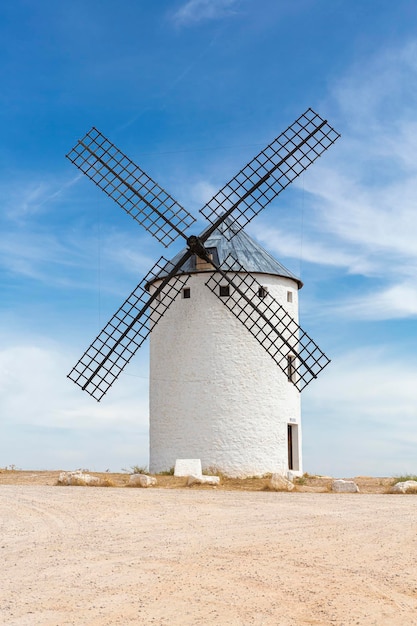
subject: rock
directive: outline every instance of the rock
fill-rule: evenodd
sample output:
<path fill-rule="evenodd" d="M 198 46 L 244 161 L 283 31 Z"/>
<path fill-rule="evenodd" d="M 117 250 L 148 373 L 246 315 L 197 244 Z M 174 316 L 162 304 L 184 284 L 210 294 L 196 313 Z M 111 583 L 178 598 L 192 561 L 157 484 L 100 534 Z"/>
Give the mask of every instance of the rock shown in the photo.
<path fill-rule="evenodd" d="M 341 479 L 337 479 L 332 481 L 332 488 L 331 486 L 333 492 L 342 493 L 358 493 L 359 489 L 357 485 L 354 481 L 348 481 Z"/>
<path fill-rule="evenodd" d="M 407 481 L 403 481 L 399 482 L 392 486 L 390 493 L 416 493 L 417 495 L 417 481 L 413 480 L 409 480 Z"/>
<path fill-rule="evenodd" d="M 92 476 L 88 474 L 84 474 L 83 476 L 83 480 L 84 480 L 86 485 L 98 485 L 101 483 L 101 479 L 98 477 Z"/>
<path fill-rule="evenodd" d="M 294 488 L 294 483 L 289 480 L 281 474 L 276 473 L 272 474 L 269 485 L 270 489 L 277 491 L 292 491 Z"/>
<path fill-rule="evenodd" d="M 57 484 L 60 485 L 85 486 L 90 485 L 92 486 L 101 484 L 100 478 L 91 475 L 83 472 L 82 470 L 77 470 L 72 472 L 61 472 L 58 478 Z"/>
<path fill-rule="evenodd" d="M 178 477 L 189 476 L 191 475 L 196 476 L 202 476 L 202 467 L 200 459 L 177 459 L 175 463 L 174 476 Z"/>
<path fill-rule="evenodd" d="M 189 475 L 188 478 L 187 482 L 187 486 L 191 486 L 195 484 L 219 485 L 221 479 L 217 476 L 199 475 Z"/>
<path fill-rule="evenodd" d="M 143 474 L 131 474 L 129 480 L 129 487 L 137 487 L 146 488 L 154 486 L 157 484 L 157 478 L 153 477 Z"/>

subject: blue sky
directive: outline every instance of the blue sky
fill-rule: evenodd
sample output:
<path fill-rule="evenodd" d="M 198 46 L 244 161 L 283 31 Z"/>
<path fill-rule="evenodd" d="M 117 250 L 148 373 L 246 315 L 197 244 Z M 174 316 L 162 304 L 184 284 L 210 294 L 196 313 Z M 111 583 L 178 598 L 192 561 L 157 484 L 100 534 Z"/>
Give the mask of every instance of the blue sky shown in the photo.
<path fill-rule="evenodd" d="M 301 323 L 333 361 L 303 393 L 304 470 L 337 476 L 388 475 L 417 471 L 417 10 L 415 1 L 282 0 L 161 0 L 157 2 L 101 0 L 48 1 L 8 0 L 0 5 L 0 466 L 15 465 L 24 469 L 90 468 L 114 470 L 148 462 L 148 349 L 143 348 L 102 402 L 96 403 L 65 376 L 108 319 L 162 253 L 172 257 L 179 248 L 174 244 L 167 252 L 71 165 L 64 154 L 94 124 L 193 214 L 248 161 L 309 106 L 328 119 L 343 137 L 247 228 L 250 234 L 304 281 L 301 299 Z"/>

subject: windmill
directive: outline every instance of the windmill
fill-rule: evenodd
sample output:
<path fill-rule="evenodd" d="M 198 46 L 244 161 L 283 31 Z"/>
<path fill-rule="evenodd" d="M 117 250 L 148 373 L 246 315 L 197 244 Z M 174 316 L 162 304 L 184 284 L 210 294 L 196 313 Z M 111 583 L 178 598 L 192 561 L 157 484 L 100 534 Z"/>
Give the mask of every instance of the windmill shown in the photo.
<path fill-rule="evenodd" d="M 94 127 L 79 141 L 66 157 L 72 162 L 123 209 L 166 247 L 179 238 L 185 239 L 186 247 L 170 261 L 161 257 L 121 306 L 67 376 L 99 402 L 103 397 L 151 332 L 151 362 L 153 338 L 161 327 L 162 346 L 153 356 L 163 362 L 168 353 L 177 353 L 178 345 L 172 351 L 171 336 L 177 336 L 182 314 L 175 313 L 179 300 L 191 298 L 190 284 L 197 274 L 204 279 L 204 288 L 213 305 L 213 296 L 228 312 L 222 319 L 239 327 L 238 343 L 242 346 L 242 330 L 268 359 L 268 365 L 256 363 L 255 368 L 273 367 L 273 376 L 292 388 L 293 398 L 314 379 L 329 362 L 327 356 L 299 325 L 296 311 L 284 306 L 280 296 L 274 298 L 274 286 L 270 290 L 261 283 L 258 268 L 252 273 L 236 251 L 235 240 L 246 247 L 247 257 L 252 252 L 243 228 L 341 136 L 322 118 L 310 108 L 254 158 L 199 211 L 210 223 L 200 235 L 186 234 L 196 219 Z M 181 413 L 191 394 L 201 399 L 194 386 L 170 388 L 171 374 L 159 371 L 156 396 L 165 398 L 165 412 L 161 422 L 152 419 L 152 389 L 151 394 L 151 470 L 168 469 L 178 457 L 204 456 L 204 446 L 209 449 L 214 440 L 224 439 L 224 434 L 215 429 L 209 437 L 202 437 L 198 446 L 189 445 L 179 433 L 178 419 L 169 424 L 170 402 L 180 394 L 182 404 Z M 204 353 L 198 345 L 202 337 L 193 337 L 193 346 L 187 353 L 195 369 L 201 368 L 205 358 L 210 362 L 210 354 Z M 211 319 L 205 295 L 201 294 L 197 317 Z M 291 282 L 298 279 L 281 271 L 268 270 L 260 273 L 276 274 Z M 182 380 L 181 362 L 168 367 L 175 370 L 174 381 Z M 231 473 L 251 472 L 254 463 L 244 468 L 231 469 Z M 290 451 L 291 430 L 289 424 L 285 439 Z M 213 457 L 209 451 L 206 463 L 220 465 Z M 258 457 L 264 445 L 258 441 L 254 455 Z M 293 400 L 293 413 L 300 412 L 295 406 L 299 400 Z M 238 458 L 246 456 L 243 443 L 243 451 L 238 451 Z M 213 374 L 208 366 L 207 375 L 211 382 Z M 205 425 L 196 423 L 198 432 Z M 200 390 L 207 386 L 202 378 Z M 276 365 L 282 373 L 276 376 Z M 188 439 L 197 438 L 194 432 Z M 265 466 L 255 462 L 256 468 Z M 163 411 L 161 404 L 156 411 Z M 152 438 L 155 442 L 153 454 Z"/>

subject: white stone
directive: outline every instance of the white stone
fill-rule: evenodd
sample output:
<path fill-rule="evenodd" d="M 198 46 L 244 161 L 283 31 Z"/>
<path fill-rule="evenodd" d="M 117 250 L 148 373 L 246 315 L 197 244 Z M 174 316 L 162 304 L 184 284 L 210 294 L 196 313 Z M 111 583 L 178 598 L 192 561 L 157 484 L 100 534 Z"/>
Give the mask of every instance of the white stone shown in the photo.
<path fill-rule="evenodd" d="M 143 474 L 131 474 L 129 480 L 129 487 L 137 487 L 146 488 L 154 486 L 157 484 L 157 478 Z"/>
<path fill-rule="evenodd" d="M 175 463 L 174 476 L 181 477 L 192 475 L 200 476 L 202 473 L 202 468 L 201 459 L 176 459 Z"/>
<path fill-rule="evenodd" d="M 220 483 L 220 479 L 218 476 L 200 475 L 190 475 L 188 478 L 187 482 L 187 486 L 190 486 L 196 484 L 219 485 Z"/>
<path fill-rule="evenodd" d="M 357 485 L 354 481 L 348 481 L 341 479 L 337 479 L 332 481 L 332 491 L 339 493 L 358 493 L 359 489 Z"/>
<path fill-rule="evenodd" d="M 69 479 L 70 473 L 68 472 L 61 472 L 57 480 L 57 484 L 60 485 L 68 485 L 69 483 Z"/>
<path fill-rule="evenodd" d="M 294 489 L 294 485 L 292 481 L 288 479 L 284 476 L 280 474 L 274 473 L 271 477 L 269 485 L 270 489 L 277 491 L 291 491 Z"/>
<path fill-rule="evenodd" d="M 86 485 L 98 485 L 101 483 L 101 479 L 98 477 L 92 476 L 88 474 L 86 474 L 85 473 L 84 478 Z"/>
<path fill-rule="evenodd" d="M 406 481 L 402 481 L 395 484 L 391 489 L 391 493 L 417 493 L 417 481 L 413 480 L 410 480 Z"/>
<path fill-rule="evenodd" d="M 169 470 L 178 458 L 199 458 L 204 468 L 212 467 L 228 476 L 245 477 L 281 471 L 284 475 L 290 470 L 288 462 L 287 429 L 289 423 L 294 429 L 293 471 L 298 475 L 302 475 L 302 450 L 300 394 L 266 351 L 243 325 L 205 285 L 208 278 L 207 271 L 190 275 L 187 285 L 190 289 L 190 298 L 184 299 L 179 295 L 153 329 L 150 338 L 150 470 L 152 474 Z M 254 274 L 260 284 L 266 286 L 270 294 L 298 321 L 298 284 L 294 279 L 264 274 Z M 293 294 L 293 303 L 286 302 L 289 289 Z M 155 282 L 151 290 L 159 283 Z"/>
<path fill-rule="evenodd" d="M 77 470 L 72 472 L 61 472 L 59 476 L 57 481 L 59 485 L 77 485 L 81 486 L 88 485 L 100 485 L 100 478 L 91 475 L 80 470 Z"/>

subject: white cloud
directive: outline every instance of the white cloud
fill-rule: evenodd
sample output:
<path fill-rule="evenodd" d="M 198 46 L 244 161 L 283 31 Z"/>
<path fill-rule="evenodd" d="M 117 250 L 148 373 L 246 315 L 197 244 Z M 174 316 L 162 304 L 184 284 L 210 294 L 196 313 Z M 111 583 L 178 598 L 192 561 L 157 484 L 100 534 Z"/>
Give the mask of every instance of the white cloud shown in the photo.
<path fill-rule="evenodd" d="M 387 346 L 381 346 L 377 348 L 364 346 L 360 349 L 338 355 L 317 381 L 310 385 L 304 393 L 303 412 L 306 471 L 316 471 L 341 475 L 369 474 L 383 476 L 415 471 L 415 450 L 417 446 L 417 436 L 415 428 L 417 417 L 417 370 L 415 362 Z"/>
<path fill-rule="evenodd" d="M 155 263 L 155 259 L 146 253 L 142 252 L 138 244 L 138 236 L 129 236 L 124 232 L 112 233 L 103 237 L 100 243 L 102 251 L 102 256 L 107 258 L 106 264 L 117 264 L 118 268 L 125 273 L 138 277 L 138 282 L 141 277 L 150 270 L 151 266 Z"/>
<path fill-rule="evenodd" d="M 14 274 L 50 282 L 51 278 L 50 265 L 63 264 L 69 263 L 65 248 L 54 236 L 47 234 L 25 233 L 9 230 L 6 236 L 0 238 L 0 265 L 8 271 Z"/>
<path fill-rule="evenodd" d="M 98 469 L 106 469 L 111 462 L 114 470 L 136 463 L 147 464 L 148 413 L 147 400 L 147 354 L 135 355 L 136 365 L 129 367 L 99 404 L 66 377 L 77 357 L 71 348 L 65 345 L 52 344 L 41 339 L 7 339 L 8 346 L 0 350 L 0 416 L 3 436 L 0 445 L 0 454 L 2 465 L 14 464 L 24 468 L 49 468 L 90 466 L 93 462 Z M 129 445 L 134 439 L 142 441 L 134 456 L 122 456 L 130 449 Z"/>
<path fill-rule="evenodd" d="M 124 376 L 117 382 L 122 384 L 112 389 L 107 398 L 107 402 L 97 403 L 84 393 L 66 377 L 76 359 L 75 353 L 66 346 L 53 345 L 38 339 L 30 341 L 26 340 L 14 343 L 0 352 L 0 412 L 4 420 L 11 420 L 22 423 L 31 423 L 41 426 L 71 425 L 80 428 L 111 421 L 120 425 L 135 422 L 140 403 L 139 398 L 135 400 L 136 408 L 132 409 L 127 389 L 133 383 Z M 144 374 L 138 387 L 146 387 L 148 377 Z M 30 405 L 26 404 L 30 397 Z M 118 407 L 116 416 L 114 409 Z"/>
<path fill-rule="evenodd" d="M 86 235 L 85 230 L 71 229 L 69 233 L 65 231 L 52 233 L 45 227 L 35 229 L 8 229 L 7 233 L 0 237 L 0 267 L 12 275 L 31 279 L 52 287 L 63 286 L 81 289 L 95 289 L 100 275 L 100 290 L 124 296 L 123 283 L 120 279 L 121 271 L 133 288 L 149 270 L 155 261 L 151 256 L 139 249 L 138 243 L 140 237 L 115 230 Z"/>
<path fill-rule="evenodd" d="M 415 244 L 417 235 L 417 164 L 415 157 L 417 142 L 417 65 L 415 61 L 417 43 L 412 41 L 399 50 L 388 51 L 370 59 L 368 63 L 356 68 L 335 87 L 334 93 L 336 113 L 344 126 L 343 133 L 333 160 L 333 168 L 327 164 L 317 172 L 312 169 L 312 176 L 306 177 L 307 191 L 313 192 L 325 208 L 320 213 L 325 229 L 338 238 L 342 243 L 355 243 L 364 247 L 363 254 L 387 253 L 400 270 L 407 257 L 417 262 L 417 250 Z M 388 260 L 381 255 L 381 270 L 386 271 Z"/>
<path fill-rule="evenodd" d="M 204 180 L 200 180 L 190 186 L 188 192 L 190 200 L 190 204 L 194 203 L 200 208 L 206 204 L 215 194 L 217 192 L 217 188 L 212 184 Z"/>
<path fill-rule="evenodd" d="M 329 406 L 339 406 L 338 411 L 349 411 L 354 419 L 371 419 L 388 426 L 405 428 L 414 426 L 417 415 L 417 387 L 415 383 L 417 376 L 417 364 L 403 355 L 396 354 L 391 346 L 378 345 L 378 347 L 366 346 L 336 355 L 332 361 L 332 367 L 327 369 L 320 384 L 310 385 L 308 393 L 309 402 L 322 405 L 323 393 Z M 334 410 L 329 408 L 329 415 Z"/>
<path fill-rule="evenodd" d="M 335 87 L 327 106 L 329 120 L 342 132 L 342 138 L 293 185 L 301 198 L 298 214 L 302 213 L 302 220 L 293 218 L 290 210 L 265 213 L 254 227 L 254 232 L 268 248 L 280 255 L 325 267 L 339 267 L 342 273 L 374 279 L 373 287 L 369 280 L 366 295 L 359 297 L 348 292 L 346 302 L 339 302 L 339 313 L 351 313 L 358 319 L 389 319 L 416 316 L 416 290 L 414 285 L 417 272 L 417 142 L 417 42 L 409 42 L 400 49 L 384 52 L 353 68 Z M 272 220 L 281 220 L 278 229 Z"/>
<path fill-rule="evenodd" d="M 361 320 L 379 320 L 404 319 L 417 316 L 417 285 L 415 281 L 395 284 L 378 291 L 373 291 L 358 297 L 351 297 L 348 301 L 333 303 L 327 303 L 323 313 L 327 316 L 333 316 L 336 314 L 338 318 L 346 318 L 350 320 L 358 319 Z"/>
<path fill-rule="evenodd" d="M 416 98 L 415 92 L 417 71 L 417 43 L 414 39 L 404 43 L 402 47 L 383 50 L 379 48 L 377 54 L 365 61 L 361 59 L 360 64 L 355 64 L 333 88 L 333 92 L 343 118 L 351 120 L 351 126 L 357 134 L 371 139 L 372 144 L 376 146 L 384 146 L 380 142 L 372 140 L 375 130 L 380 138 L 385 122 L 388 118 L 395 128 L 401 127 L 404 119 L 414 120 L 415 116 L 414 106 Z"/>
<path fill-rule="evenodd" d="M 18 181 L 14 180 L 3 186 L 0 191 L 4 210 L 3 216 L 11 221 L 18 222 L 23 222 L 32 216 L 37 214 L 50 203 L 57 200 L 66 190 L 76 184 L 83 175 L 79 174 L 64 182 L 57 184 L 55 174 L 53 181 L 43 176 L 34 177 L 28 173 L 20 172 Z M 29 178 L 33 179 L 27 182 Z"/>
<path fill-rule="evenodd" d="M 234 14 L 233 7 L 237 4 L 237 0 L 189 0 L 174 13 L 173 18 L 176 23 L 180 25 L 188 25 L 197 23 L 201 21 L 219 19 Z"/>
<path fill-rule="evenodd" d="M 307 262 L 342 268 L 349 268 L 349 271 L 365 273 L 371 272 L 371 268 L 366 259 L 358 259 L 358 255 L 354 251 L 347 248 L 342 249 L 334 243 L 325 241 L 322 237 L 313 240 L 310 236 L 303 240 L 302 234 L 296 234 L 282 228 L 272 227 L 266 227 L 265 222 L 259 222 L 252 226 L 252 231 L 257 239 L 270 249 L 275 251 L 278 257 L 301 258 L 303 262 Z"/>
<path fill-rule="evenodd" d="M 306 178 L 306 191 L 311 195 L 318 227 L 326 237 L 333 237 L 334 242 L 345 247 L 353 247 L 369 260 L 378 253 L 379 257 L 379 269 L 387 270 L 387 258 L 402 263 L 407 257 L 417 261 L 417 251 L 415 244 L 417 233 L 417 169 L 411 174 L 401 171 L 396 173 L 395 180 L 386 179 L 384 171 L 376 172 L 377 180 L 375 184 L 358 180 L 356 172 L 348 171 L 348 162 L 355 157 L 347 149 L 342 162 L 339 158 L 334 167 L 345 172 L 343 176 L 327 166 L 319 168 Z M 370 158 L 365 171 L 369 172 L 375 165 Z M 393 160 L 392 168 L 399 164 Z"/>

